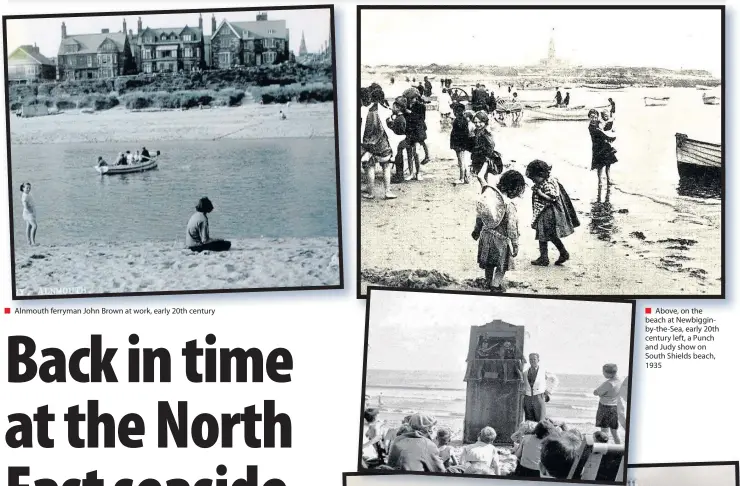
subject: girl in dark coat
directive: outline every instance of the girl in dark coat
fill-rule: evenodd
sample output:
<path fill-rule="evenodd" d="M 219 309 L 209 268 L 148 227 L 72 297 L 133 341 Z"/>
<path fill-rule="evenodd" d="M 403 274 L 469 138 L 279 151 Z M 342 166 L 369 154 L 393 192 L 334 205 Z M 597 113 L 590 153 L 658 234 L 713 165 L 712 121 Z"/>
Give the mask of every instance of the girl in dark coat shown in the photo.
<path fill-rule="evenodd" d="M 456 184 L 465 184 L 469 183 L 468 161 L 468 155 L 472 151 L 474 139 L 474 131 L 470 129 L 470 120 L 464 115 L 464 105 L 456 102 L 453 106 L 453 112 L 456 118 L 453 120 L 450 138 L 450 147 L 456 154 L 460 173 L 460 177 Z"/>
<path fill-rule="evenodd" d="M 475 129 L 475 135 L 471 158 L 471 168 L 473 172 L 477 177 L 483 187 L 486 182 L 486 175 L 490 173 L 496 175 L 502 173 L 502 166 L 499 155 L 495 150 L 495 143 L 492 135 L 488 128 L 489 118 L 487 114 L 483 111 L 478 111 L 473 118 Z"/>
<path fill-rule="evenodd" d="M 425 122 L 426 114 L 426 108 L 420 96 L 412 96 L 409 101 L 409 112 L 406 117 L 406 134 L 407 150 L 409 169 L 411 173 L 405 180 L 423 180 L 420 171 L 420 164 L 426 163 L 428 156 L 425 141 L 427 137 L 427 127 Z M 423 145 L 426 155 L 425 159 L 420 163 L 416 149 L 416 143 Z"/>
<path fill-rule="evenodd" d="M 617 162 L 616 151 L 611 144 L 617 138 L 609 136 L 602 131 L 599 125 L 599 114 L 597 110 L 591 109 L 588 114 L 590 120 L 588 129 L 592 140 L 592 159 L 591 170 L 597 169 L 599 185 L 602 183 L 602 170 L 605 168 L 607 184 L 610 185 L 610 166 Z"/>

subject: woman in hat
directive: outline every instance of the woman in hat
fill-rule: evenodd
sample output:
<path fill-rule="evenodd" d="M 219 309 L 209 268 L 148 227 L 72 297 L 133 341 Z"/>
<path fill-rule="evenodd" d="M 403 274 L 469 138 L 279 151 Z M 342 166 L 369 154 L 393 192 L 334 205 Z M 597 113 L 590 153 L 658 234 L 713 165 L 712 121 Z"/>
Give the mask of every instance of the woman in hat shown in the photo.
<path fill-rule="evenodd" d="M 201 252 L 206 250 L 215 251 L 228 251 L 232 244 L 228 241 L 220 239 L 211 239 L 209 233 L 209 228 L 208 213 L 212 212 L 214 207 L 210 200 L 206 197 L 201 198 L 196 206 L 196 211 L 188 221 L 186 235 L 186 246 L 194 252 Z"/>
<path fill-rule="evenodd" d="M 410 431 L 398 436 L 393 442 L 388 459 L 388 465 L 396 470 L 444 473 L 446 471 L 437 446 L 432 440 L 435 435 L 437 421 L 431 416 L 423 414 L 414 414 L 409 421 Z"/>
<path fill-rule="evenodd" d="M 562 265 L 571 257 L 560 239 L 572 234 L 579 223 L 576 212 L 564 187 L 551 174 L 552 167 L 544 161 L 536 159 L 529 163 L 526 170 L 526 176 L 535 183 L 532 189 L 532 198 L 533 214 L 532 227 L 536 232 L 535 237 L 539 242 L 540 257 L 530 263 L 539 266 L 549 266 L 548 247 L 548 242 L 553 242 L 560 254 L 554 265 Z"/>
<path fill-rule="evenodd" d="M 617 162 L 616 151 L 611 144 L 617 138 L 608 135 L 600 128 L 599 113 L 596 109 L 590 109 L 588 115 L 590 120 L 588 129 L 591 137 L 592 145 L 592 159 L 591 170 L 597 170 L 599 185 L 602 183 L 602 171 L 605 169 L 607 185 L 611 184 L 610 179 L 610 166 Z"/>
<path fill-rule="evenodd" d="M 515 205 L 512 200 L 522 195 L 526 187 L 524 178 L 518 171 L 510 170 L 502 175 L 495 187 L 486 183 L 476 207 L 477 211 L 476 225 L 471 237 L 478 241 L 478 266 L 485 271 L 486 284 L 492 292 L 500 293 L 504 291 L 503 280 L 506 271 L 514 268 L 513 258 L 518 254 L 519 242 L 518 219 Z"/>

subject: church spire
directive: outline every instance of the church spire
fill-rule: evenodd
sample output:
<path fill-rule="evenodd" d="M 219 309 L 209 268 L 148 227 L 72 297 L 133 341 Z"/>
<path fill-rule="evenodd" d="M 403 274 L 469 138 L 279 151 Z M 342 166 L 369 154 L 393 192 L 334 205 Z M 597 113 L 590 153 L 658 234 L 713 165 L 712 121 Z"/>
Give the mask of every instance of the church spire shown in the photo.
<path fill-rule="evenodd" d="M 554 37 L 555 33 L 555 29 L 553 28 L 552 27 L 551 35 L 549 43 L 548 55 L 548 59 L 551 61 L 555 60 L 556 56 L 555 45 Z"/>
<path fill-rule="evenodd" d="M 303 31 L 302 30 L 302 35 L 301 42 L 299 50 L 299 56 L 304 56 L 308 54 L 305 41 L 305 35 Z"/>

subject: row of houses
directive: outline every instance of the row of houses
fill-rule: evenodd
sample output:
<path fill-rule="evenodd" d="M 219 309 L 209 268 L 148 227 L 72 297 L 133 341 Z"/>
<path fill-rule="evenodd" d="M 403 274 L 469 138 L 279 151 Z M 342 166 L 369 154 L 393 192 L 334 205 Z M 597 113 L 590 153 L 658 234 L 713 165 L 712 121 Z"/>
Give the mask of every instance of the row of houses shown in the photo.
<path fill-rule="evenodd" d="M 108 78 L 139 73 L 191 72 L 206 69 L 220 69 L 278 63 L 291 59 L 293 55 L 289 50 L 290 32 L 284 20 L 269 20 L 266 12 L 259 12 L 254 21 L 230 21 L 224 18 L 218 26 L 215 14 L 211 18 L 211 35 L 204 34 L 202 14 L 196 27 L 151 28 L 143 27 L 141 18 L 138 19 L 136 33 L 128 29 L 124 18 L 121 32 L 109 32 L 108 28 L 93 34 L 69 34 L 63 21 L 61 25 L 61 40 L 56 58 L 50 59 L 41 54 L 36 46 L 25 45 L 18 48 L 8 56 L 8 81 L 13 82 L 26 82 L 34 80 L 62 80 Z"/>

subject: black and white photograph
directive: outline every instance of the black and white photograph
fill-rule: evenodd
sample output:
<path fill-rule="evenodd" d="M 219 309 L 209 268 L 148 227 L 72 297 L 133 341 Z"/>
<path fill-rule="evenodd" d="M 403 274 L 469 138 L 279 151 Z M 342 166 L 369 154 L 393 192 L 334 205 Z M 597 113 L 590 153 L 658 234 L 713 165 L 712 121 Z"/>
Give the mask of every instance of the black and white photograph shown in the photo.
<path fill-rule="evenodd" d="M 368 286 L 456 290 L 498 293 L 636 298 L 724 298 L 724 7 L 556 6 L 453 6 L 362 6 L 358 8 L 358 223 L 358 297 L 364 297 Z"/>
<path fill-rule="evenodd" d="M 3 17 L 10 222 L 14 299 L 121 295 L 342 288 L 338 143 L 336 125 L 333 5 L 260 8 L 255 5 L 237 9 L 91 13 Z"/>
<path fill-rule="evenodd" d="M 720 462 L 718 463 L 695 463 L 631 464 L 627 466 L 627 486 L 701 486 L 709 483 L 715 486 L 736 486 L 740 484 L 737 479 L 738 462 Z M 413 478 L 394 476 L 383 477 L 354 473 L 345 473 L 343 486 L 444 486 L 448 483 L 446 479 L 433 477 L 417 477 Z M 469 486 L 480 486 L 491 485 L 497 481 L 488 479 L 484 480 L 467 479 L 462 484 Z"/>
<path fill-rule="evenodd" d="M 415 291 L 370 287 L 368 307 L 359 470 L 367 473 L 497 477 L 524 480 L 551 478 L 572 482 L 595 481 L 610 484 L 624 484 L 629 432 L 630 381 L 632 361 L 634 302 L 588 301 L 488 295 L 442 291 Z"/>

